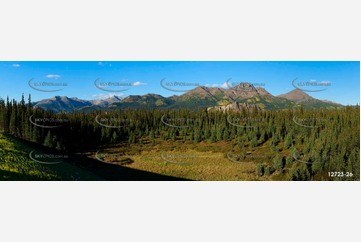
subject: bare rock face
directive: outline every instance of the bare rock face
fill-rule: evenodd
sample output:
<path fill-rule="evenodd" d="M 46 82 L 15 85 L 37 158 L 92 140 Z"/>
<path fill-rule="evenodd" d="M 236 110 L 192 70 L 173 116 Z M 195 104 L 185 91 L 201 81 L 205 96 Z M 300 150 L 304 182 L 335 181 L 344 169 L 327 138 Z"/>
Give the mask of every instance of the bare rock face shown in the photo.
<path fill-rule="evenodd" d="M 258 106 L 253 104 L 245 103 L 241 103 L 233 102 L 235 103 L 227 104 L 229 105 L 211 107 L 207 108 L 207 111 L 216 111 L 227 112 L 231 111 L 238 112 L 244 110 L 253 110 L 255 107 L 257 110 L 261 110 L 262 109 Z"/>
<path fill-rule="evenodd" d="M 272 94 L 271 94 L 263 88 L 262 87 L 258 87 L 256 88 L 257 90 L 259 95 L 264 96 L 272 96 Z"/>
<path fill-rule="evenodd" d="M 238 99 L 245 99 L 252 98 L 258 95 L 260 95 L 259 94 L 256 88 L 252 85 L 248 83 L 241 83 L 236 86 L 228 89 L 226 91 L 227 96 L 235 100 Z"/>

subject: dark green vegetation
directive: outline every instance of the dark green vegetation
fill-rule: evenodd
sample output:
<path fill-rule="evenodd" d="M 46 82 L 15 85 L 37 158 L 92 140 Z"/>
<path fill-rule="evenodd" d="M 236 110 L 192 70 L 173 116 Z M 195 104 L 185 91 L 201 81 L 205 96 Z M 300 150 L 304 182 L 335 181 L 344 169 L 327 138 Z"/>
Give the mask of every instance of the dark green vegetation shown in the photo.
<path fill-rule="evenodd" d="M 67 161 L 68 157 L 63 155 L 62 158 L 52 159 L 52 161 L 47 164 L 43 164 L 35 161 L 30 158 L 29 155 L 32 151 L 35 159 L 36 156 L 49 154 L 43 149 L 38 149 L 16 139 L 8 135 L 0 134 L 0 180 L 15 180 L 19 181 L 32 180 L 62 180 L 66 181 L 83 180 L 99 180 L 100 178 L 92 173 L 71 164 Z M 41 162 L 46 160 L 37 158 Z"/>
<path fill-rule="evenodd" d="M 230 110 L 226 112 L 182 109 L 171 110 L 151 109 L 132 109 L 112 111 L 95 111 L 88 113 L 64 113 L 56 114 L 33 108 L 29 97 L 27 105 L 23 98 L 19 103 L 13 101 L 0 101 L 0 130 L 7 134 L 63 152 L 74 154 L 86 153 L 93 158 L 96 151 L 109 149 L 118 155 L 102 155 L 100 161 L 106 163 L 188 179 L 205 180 L 235 180 L 239 179 L 256 180 L 359 180 L 359 135 L 360 107 L 346 107 L 339 109 L 304 109 L 301 104 L 278 111 L 259 110 L 255 107 L 237 112 Z M 193 155 L 193 165 L 164 166 L 164 162 L 182 163 L 184 159 L 189 160 Z M 328 172 L 348 172 L 353 176 L 343 177 L 329 177 Z M 160 162 L 146 164 L 144 160 L 152 160 L 153 154 Z M 79 163 L 91 170 L 96 168 L 90 167 L 79 159 Z M 116 179 L 112 175 L 107 179 Z M 236 177 L 235 170 L 240 176 Z M 241 172 L 248 172 L 246 176 Z M 242 166 L 248 168 L 242 170 Z M 217 175 L 218 169 L 221 175 Z"/>

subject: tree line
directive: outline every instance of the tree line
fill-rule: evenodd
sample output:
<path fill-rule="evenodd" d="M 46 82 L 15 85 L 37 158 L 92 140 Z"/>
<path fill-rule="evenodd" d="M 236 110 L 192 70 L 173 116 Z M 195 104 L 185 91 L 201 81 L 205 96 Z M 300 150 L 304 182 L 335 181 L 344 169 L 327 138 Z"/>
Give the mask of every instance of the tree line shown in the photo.
<path fill-rule="evenodd" d="M 0 99 L 0 131 L 16 137 L 66 152 L 77 152 L 102 145 L 120 144 L 127 145 L 154 145 L 164 142 L 175 142 L 180 145 L 186 142 L 198 143 L 203 142 L 214 143 L 222 141 L 227 142 L 236 150 L 252 149 L 266 145 L 276 154 L 273 160 L 273 167 L 260 162 L 257 167 L 257 174 L 261 176 L 271 174 L 277 170 L 282 171 L 285 167 L 289 167 L 289 179 L 294 180 L 308 180 L 321 175 L 329 171 L 345 171 L 352 172 L 359 180 L 359 133 L 359 125 L 360 113 L 359 106 L 330 110 L 323 109 L 307 110 L 302 107 L 274 110 L 262 111 L 255 109 L 238 112 L 222 112 L 216 111 L 180 109 L 176 110 L 158 109 L 131 109 L 111 111 L 96 110 L 86 113 L 81 112 L 67 113 L 54 113 L 33 107 L 31 103 L 31 96 L 26 100 L 23 94 L 20 101 Z"/>

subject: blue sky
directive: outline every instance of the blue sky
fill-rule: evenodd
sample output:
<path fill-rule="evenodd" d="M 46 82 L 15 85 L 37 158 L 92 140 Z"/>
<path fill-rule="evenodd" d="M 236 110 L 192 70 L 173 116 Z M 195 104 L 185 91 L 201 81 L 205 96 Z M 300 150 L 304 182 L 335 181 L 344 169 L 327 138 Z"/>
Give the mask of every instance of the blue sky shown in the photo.
<path fill-rule="evenodd" d="M 348 61 L 341 62 L 333 61 L 303 61 L 299 62 L 287 61 L 254 61 L 250 62 L 246 61 L 213 61 L 129 61 L 64 61 L 58 62 L 52 61 L 8 62 L 0 62 L 0 97 L 5 99 L 7 96 L 19 100 L 23 92 L 27 98 L 29 92 L 32 96 L 32 100 L 35 101 L 56 96 L 76 97 L 87 100 L 105 98 L 112 95 L 126 96 L 131 95 L 141 95 L 149 93 L 156 93 L 164 96 L 179 95 L 183 93 L 164 89 L 159 82 L 165 77 L 165 82 L 198 83 L 199 85 L 210 86 L 226 87 L 225 82 L 232 77 L 230 83 L 248 82 L 262 84 L 262 87 L 274 95 L 286 93 L 294 89 L 292 82 L 297 77 L 297 82 L 329 83 L 324 91 L 307 93 L 316 98 L 334 101 L 345 105 L 360 103 L 360 63 Z M 44 92 L 36 90 L 28 85 L 31 78 L 32 84 L 37 82 L 56 83 L 67 83 L 60 92 Z M 114 92 L 111 90 L 122 90 L 126 88 L 109 88 L 105 91 L 98 88 L 94 83 L 97 78 L 99 83 L 108 82 L 128 84 L 127 90 L 122 92 Z M 171 90 L 183 90 L 196 88 L 191 86 L 186 88 L 172 87 Z M 58 90 L 48 86 L 40 90 Z M 313 87 L 306 90 L 317 90 L 321 87 Z"/>

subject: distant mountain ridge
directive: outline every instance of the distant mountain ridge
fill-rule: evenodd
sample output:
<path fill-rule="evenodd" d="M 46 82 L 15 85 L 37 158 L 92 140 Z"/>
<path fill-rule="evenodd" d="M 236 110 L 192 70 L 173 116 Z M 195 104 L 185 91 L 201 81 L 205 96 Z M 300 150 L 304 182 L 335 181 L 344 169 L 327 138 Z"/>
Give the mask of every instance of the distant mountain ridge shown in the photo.
<path fill-rule="evenodd" d="M 295 89 L 285 94 L 279 95 L 278 96 L 278 97 L 285 98 L 291 101 L 299 102 L 303 100 L 308 100 L 313 99 L 312 97 L 301 90 L 299 89 Z"/>
<path fill-rule="evenodd" d="M 60 111 L 68 112 L 72 112 L 87 106 L 91 106 L 92 102 L 91 101 L 81 100 L 77 98 L 69 98 L 65 96 L 56 96 L 54 97 L 49 99 L 45 99 L 38 102 L 33 103 L 34 107 L 38 107 L 46 110 L 50 110 L 56 112 L 62 112 Z"/>
<path fill-rule="evenodd" d="M 301 90 L 296 89 L 284 94 L 278 96 L 274 96 L 265 89 L 260 87 L 255 87 L 248 83 L 242 83 L 232 88 L 223 88 L 199 86 L 181 95 L 177 96 L 164 97 L 158 94 L 130 95 L 124 98 L 114 96 L 100 100 L 83 100 L 76 98 L 69 98 L 65 96 L 56 96 L 52 98 L 39 101 L 32 104 L 36 107 L 55 112 L 70 112 L 79 111 L 88 112 L 98 109 L 111 110 L 133 108 L 164 108 L 173 109 L 180 108 L 201 109 L 225 111 L 230 110 L 239 111 L 243 109 L 251 109 L 255 108 L 260 110 L 275 109 L 284 109 L 301 103 L 307 108 L 335 108 L 342 107 L 342 105 L 326 100 L 319 100 L 312 97 Z"/>

